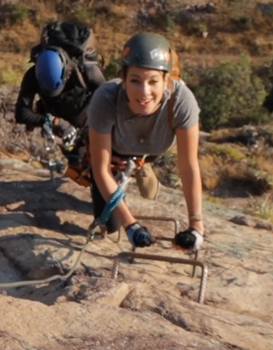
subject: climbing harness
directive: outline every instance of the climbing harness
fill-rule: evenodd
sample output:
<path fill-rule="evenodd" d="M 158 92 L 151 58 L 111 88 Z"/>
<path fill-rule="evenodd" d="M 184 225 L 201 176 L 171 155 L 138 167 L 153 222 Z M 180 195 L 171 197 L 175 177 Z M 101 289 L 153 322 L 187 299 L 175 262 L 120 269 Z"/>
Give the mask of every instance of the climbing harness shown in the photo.
<path fill-rule="evenodd" d="M 75 263 L 66 275 L 55 275 L 48 278 L 39 280 L 25 281 L 6 283 L 0 283 L 0 288 L 10 288 L 26 286 L 30 285 L 45 284 L 49 283 L 56 280 L 61 280 L 63 281 L 69 278 L 75 271 L 80 261 L 82 256 L 86 249 L 89 242 L 94 234 L 95 230 L 98 225 L 103 226 L 108 219 L 111 213 L 117 206 L 125 196 L 124 191 L 119 187 L 114 193 L 106 205 L 104 210 L 101 216 L 93 221 L 93 222 L 89 227 L 86 242 L 82 248 Z"/>
<path fill-rule="evenodd" d="M 62 153 L 62 157 L 56 154 L 58 146 L 55 137 L 52 133 L 51 137 L 44 137 L 44 146 L 46 153 L 46 160 L 40 160 L 41 163 L 45 163 L 50 172 L 50 176 L 54 186 L 56 185 L 54 173 L 65 175 L 81 186 L 86 187 L 90 187 L 90 182 L 91 158 L 89 152 L 89 144 L 85 134 L 85 128 L 77 130 L 77 136 L 75 143 L 79 142 L 79 140 L 83 140 L 83 144 L 75 148 L 75 144 L 71 146 L 67 147 L 63 145 L 59 148 Z M 127 166 L 125 170 L 118 164 L 111 164 L 111 169 L 113 172 L 118 185 L 125 191 L 134 174 L 134 170 L 141 168 L 145 162 L 146 155 L 139 157 L 131 157 L 127 159 Z"/>

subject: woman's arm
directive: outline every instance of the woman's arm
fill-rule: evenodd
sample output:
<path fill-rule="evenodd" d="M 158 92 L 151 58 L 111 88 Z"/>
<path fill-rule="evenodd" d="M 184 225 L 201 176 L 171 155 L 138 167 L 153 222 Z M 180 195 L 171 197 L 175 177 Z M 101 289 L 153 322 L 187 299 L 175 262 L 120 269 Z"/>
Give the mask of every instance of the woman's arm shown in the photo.
<path fill-rule="evenodd" d="M 112 174 L 111 169 L 111 155 L 112 151 L 111 138 L 111 134 L 102 134 L 96 131 L 91 127 L 89 127 L 90 152 L 91 158 L 91 163 L 93 175 L 97 185 L 105 201 L 108 202 L 112 194 L 117 190 L 118 186 Z M 117 207 L 114 212 L 121 224 L 125 227 L 137 221 L 130 212 L 124 201 L 122 201 Z"/>
<path fill-rule="evenodd" d="M 178 168 L 180 177 L 182 182 L 184 195 L 186 200 L 189 218 L 189 226 L 202 234 L 204 233 L 203 221 L 199 220 L 202 215 L 202 184 L 200 171 L 198 157 L 199 133 L 199 125 L 197 122 L 195 125 L 187 129 L 176 129 L 178 161 Z"/>

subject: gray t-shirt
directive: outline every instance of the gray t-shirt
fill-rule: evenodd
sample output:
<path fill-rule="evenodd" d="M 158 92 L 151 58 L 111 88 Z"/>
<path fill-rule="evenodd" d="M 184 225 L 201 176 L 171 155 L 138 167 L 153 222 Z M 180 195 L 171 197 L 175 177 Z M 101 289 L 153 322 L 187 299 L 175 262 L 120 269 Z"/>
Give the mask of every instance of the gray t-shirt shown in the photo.
<path fill-rule="evenodd" d="M 147 116 L 134 116 L 129 110 L 127 106 L 125 89 L 118 88 L 118 84 L 122 81 L 119 79 L 113 79 L 100 86 L 95 92 L 86 110 L 88 118 L 87 122 L 89 127 L 94 128 L 97 132 L 105 134 L 112 133 L 112 146 L 113 150 L 122 155 L 160 155 L 167 151 L 172 145 L 175 139 L 175 131 L 171 127 L 168 120 L 168 103 L 171 93 L 168 89 L 164 93 L 162 106 L 154 114 Z M 187 129 L 194 125 L 198 122 L 200 109 L 196 100 L 190 89 L 182 82 L 174 80 L 175 88 L 175 93 L 173 119 L 174 128 L 179 129 Z"/>

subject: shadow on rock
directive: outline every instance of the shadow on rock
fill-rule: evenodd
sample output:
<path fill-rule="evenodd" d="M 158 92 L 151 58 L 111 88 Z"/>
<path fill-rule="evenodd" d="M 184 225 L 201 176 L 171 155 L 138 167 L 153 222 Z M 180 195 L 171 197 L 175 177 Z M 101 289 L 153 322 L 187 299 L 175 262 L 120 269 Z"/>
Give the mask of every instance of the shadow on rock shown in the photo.
<path fill-rule="evenodd" d="M 27 213 L 11 213 L 1 214 L 0 230 L 4 230 L 9 229 L 13 227 L 14 228 L 22 226 L 34 226 L 41 229 L 51 230 L 63 234 L 82 235 L 86 235 L 87 231 L 86 228 L 81 227 L 77 225 L 66 221 L 62 223 L 59 217 L 53 212 L 42 212 L 44 213 L 37 212 L 33 216 Z"/>
<path fill-rule="evenodd" d="M 60 223 L 60 219 L 56 214 L 57 211 L 71 210 L 89 215 L 93 215 L 93 208 L 92 203 L 78 198 L 72 195 L 58 190 L 59 187 L 67 181 L 60 179 L 56 179 L 57 189 L 52 186 L 51 180 L 37 181 L 22 181 L 0 182 L 0 207 L 5 207 L 8 212 L 12 213 L 16 212 L 13 217 L 10 214 L 2 215 L 0 227 L 3 229 L 10 227 L 25 225 L 30 225 L 45 229 L 53 230 L 65 234 L 86 234 L 86 229 L 73 223 L 69 222 Z M 18 212 L 26 212 L 23 214 L 18 214 Z M 31 213 L 31 216 L 25 213 Z"/>
<path fill-rule="evenodd" d="M 71 276 L 66 280 L 57 279 L 54 281 L 27 286 L 19 287 L 1 288 L 1 283 L 11 283 L 24 281 L 41 280 L 49 278 L 56 275 L 63 275 L 67 274 L 75 263 L 83 246 L 78 246 L 72 245 L 71 240 L 63 239 L 47 238 L 37 234 L 20 234 L 16 236 L 10 235 L 0 238 L 0 292 L 18 298 L 26 299 L 41 302 L 48 305 L 54 304 L 59 297 L 67 294 L 70 285 L 81 283 L 82 277 L 86 283 L 92 276 L 92 280 L 101 277 L 106 277 L 110 279 L 111 271 L 105 268 L 94 268 L 87 264 L 79 263 Z M 100 257 L 112 260 L 113 256 L 105 256 L 87 249 L 86 253 L 95 258 Z"/>

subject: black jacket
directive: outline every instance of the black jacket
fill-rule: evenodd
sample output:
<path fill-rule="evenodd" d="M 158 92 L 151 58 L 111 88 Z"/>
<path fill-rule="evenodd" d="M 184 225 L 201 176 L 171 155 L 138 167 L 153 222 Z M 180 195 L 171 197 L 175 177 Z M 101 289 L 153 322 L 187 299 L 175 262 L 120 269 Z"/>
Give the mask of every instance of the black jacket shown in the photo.
<path fill-rule="evenodd" d="M 19 94 L 16 102 L 15 115 L 16 122 L 20 124 L 25 124 L 31 127 L 42 126 L 43 122 L 43 115 L 46 113 L 51 113 L 54 117 L 58 117 L 64 119 L 77 128 L 82 126 L 80 123 L 78 116 L 90 99 L 95 90 L 106 81 L 99 67 L 95 65 L 91 65 L 86 67 L 84 78 L 87 88 L 84 88 L 80 82 L 76 72 L 72 71 L 71 75 L 66 83 L 64 89 L 60 95 L 56 97 L 48 97 L 43 95 L 40 90 L 38 84 L 35 74 L 35 66 L 30 67 L 26 72 L 22 80 Z M 34 101 L 36 94 L 41 98 L 36 107 L 34 105 Z"/>

